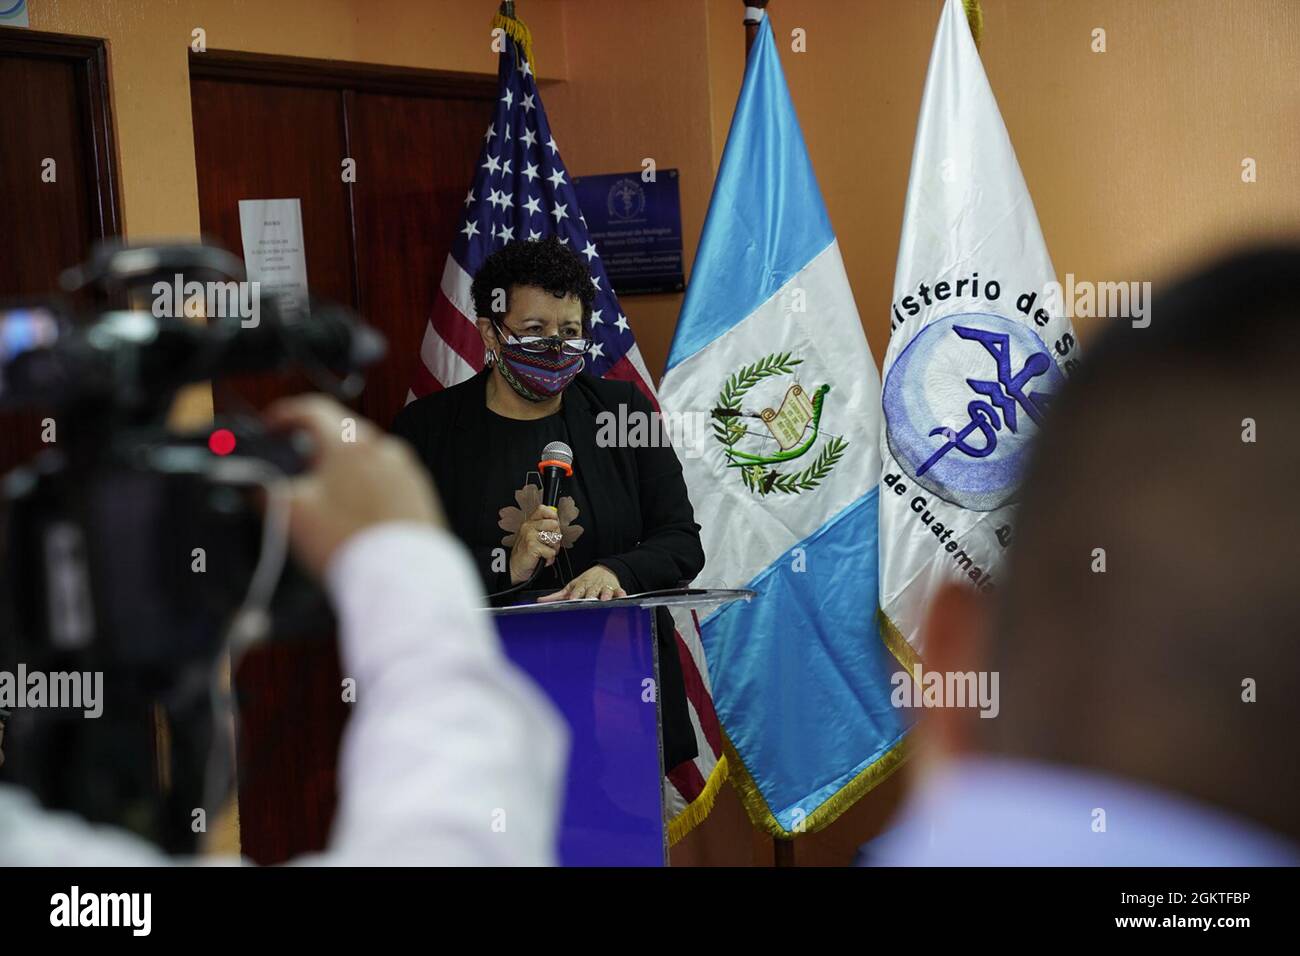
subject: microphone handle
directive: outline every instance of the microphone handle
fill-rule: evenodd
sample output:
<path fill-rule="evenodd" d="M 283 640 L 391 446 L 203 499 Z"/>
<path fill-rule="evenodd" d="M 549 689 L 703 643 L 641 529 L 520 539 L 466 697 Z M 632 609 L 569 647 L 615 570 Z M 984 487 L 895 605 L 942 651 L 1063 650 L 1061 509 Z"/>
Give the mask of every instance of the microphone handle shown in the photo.
<path fill-rule="evenodd" d="M 553 465 L 544 469 L 544 487 L 543 504 L 553 508 L 557 506 L 561 479 L 564 473 L 562 469 Z"/>

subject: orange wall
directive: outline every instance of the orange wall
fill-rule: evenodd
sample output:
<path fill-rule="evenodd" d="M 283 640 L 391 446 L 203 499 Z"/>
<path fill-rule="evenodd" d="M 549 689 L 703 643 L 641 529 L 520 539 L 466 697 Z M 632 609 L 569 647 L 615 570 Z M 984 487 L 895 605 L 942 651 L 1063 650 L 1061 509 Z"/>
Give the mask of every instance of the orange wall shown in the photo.
<path fill-rule="evenodd" d="M 710 113 L 710 75 L 707 6 L 699 0 L 568 0 L 563 4 L 568 57 L 568 82 L 544 91 L 546 106 L 567 166 L 575 174 L 641 171 L 643 159 L 653 159 L 657 170 L 678 168 L 685 263 L 692 261 L 710 195 L 714 173 L 713 132 Z M 662 373 L 682 297 L 678 294 L 628 296 L 621 300 L 651 374 L 657 379 Z M 737 23 L 742 8 L 736 3 Z"/>
<path fill-rule="evenodd" d="M 1189 259 L 1246 238 L 1294 231 L 1300 219 L 1300 70 L 1300 5 L 1290 0 L 1227 4 L 1214 0 L 986 0 L 982 57 L 1022 163 L 1057 270 L 1090 280 L 1159 279 Z M 198 215 L 186 58 L 192 28 L 203 26 L 214 48 L 490 73 L 496 69 L 487 31 L 496 0 L 32 0 L 32 28 L 108 37 L 125 222 L 131 236 L 197 235 Z M 575 175 L 638 169 L 644 157 L 681 170 L 684 242 L 688 265 L 694 252 L 743 71 L 741 0 L 518 0 L 518 10 L 535 34 L 540 71 L 546 102 L 567 162 Z M 787 76 L 875 356 L 884 353 L 894 265 L 917 113 L 940 0 L 772 0 L 771 14 Z M 632 296 L 624 303 L 652 373 L 662 372 L 681 296 Z M 1258 161 L 1258 183 L 1240 182 L 1240 162 L 1247 155 Z M 1108 53 L 1090 52 L 1092 28 L 1107 29 Z M 806 30 L 807 53 L 791 52 L 790 30 Z"/>
<path fill-rule="evenodd" d="M 1291 0 L 1226 3 L 1212 0 L 985 0 L 981 56 L 1029 185 L 1055 267 L 1082 280 L 1159 280 L 1193 260 L 1230 244 L 1264 236 L 1297 233 L 1300 215 L 1300 5 Z M 929 54 L 943 0 L 772 0 L 770 12 L 787 76 L 872 350 L 879 363 L 888 340 L 888 312 L 914 135 Z M 738 3 L 710 2 L 711 63 L 735 59 Z M 712 114 L 716 141 L 720 149 L 740 82 L 740 67 L 728 65 L 714 73 Z M 791 53 L 790 31 L 799 26 L 807 32 L 807 53 Z M 1258 160 L 1258 183 L 1241 183 L 1241 159 Z M 1108 53 L 1090 52 L 1093 28 L 1106 29 Z M 1075 322 L 1085 342 L 1102 320 Z"/>

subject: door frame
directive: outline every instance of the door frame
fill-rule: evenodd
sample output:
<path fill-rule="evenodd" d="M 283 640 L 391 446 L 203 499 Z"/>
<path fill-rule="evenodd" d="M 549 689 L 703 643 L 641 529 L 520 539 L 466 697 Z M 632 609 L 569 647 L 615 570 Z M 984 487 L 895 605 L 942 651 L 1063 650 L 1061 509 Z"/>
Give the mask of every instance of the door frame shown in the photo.
<path fill-rule="evenodd" d="M 230 80 L 348 90 L 360 92 L 489 100 L 495 98 L 497 83 L 496 75 L 419 68 L 216 49 L 203 52 L 189 51 L 190 78 Z"/>
<path fill-rule="evenodd" d="M 39 31 L 13 27 L 0 27 L 0 56 L 33 57 L 71 62 L 76 72 L 80 88 L 81 124 L 88 133 L 84 162 L 93 180 L 88 184 L 93 198 L 93 229 L 101 239 L 123 234 L 118 177 L 119 160 L 116 152 L 111 105 L 111 87 L 107 43 L 103 38 Z"/>

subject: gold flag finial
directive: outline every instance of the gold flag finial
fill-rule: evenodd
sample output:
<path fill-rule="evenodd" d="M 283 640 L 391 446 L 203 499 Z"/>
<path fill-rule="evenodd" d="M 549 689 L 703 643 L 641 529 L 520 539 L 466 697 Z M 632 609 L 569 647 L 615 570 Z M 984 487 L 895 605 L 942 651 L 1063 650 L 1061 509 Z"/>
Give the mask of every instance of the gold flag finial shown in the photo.
<path fill-rule="evenodd" d="M 979 0 L 962 0 L 975 44 L 979 48 L 982 37 L 983 27 L 983 15 Z"/>
<path fill-rule="evenodd" d="M 533 53 L 531 33 L 526 25 L 514 15 L 514 2 L 503 2 L 501 10 L 494 16 L 491 24 L 493 28 L 500 28 L 519 45 L 535 76 L 537 67 Z"/>

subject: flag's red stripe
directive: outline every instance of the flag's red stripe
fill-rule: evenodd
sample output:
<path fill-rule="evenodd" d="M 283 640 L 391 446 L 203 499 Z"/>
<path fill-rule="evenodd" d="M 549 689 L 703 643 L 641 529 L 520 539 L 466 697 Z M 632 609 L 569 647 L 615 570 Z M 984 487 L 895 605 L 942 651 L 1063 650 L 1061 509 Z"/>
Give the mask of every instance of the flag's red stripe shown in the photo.
<path fill-rule="evenodd" d="M 680 634 L 674 629 L 678 652 L 688 699 L 695 708 L 702 729 L 715 756 L 721 754 L 723 748 L 718 720 L 711 697 L 704 684 L 694 659 Z"/>
<path fill-rule="evenodd" d="M 602 377 L 607 379 L 625 381 L 629 381 L 636 385 L 646 396 L 657 410 L 659 406 L 656 395 L 625 355 L 608 369 Z"/>
<path fill-rule="evenodd" d="M 440 288 L 435 300 L 430 321 L 440 337 L 473 369 L 482 368 L 484 348 L 482 340 L 476 327 L 452 302 Z"/>
<path fill-rule="evenodd" d="M 666 774 L 669 781 L 685 800 L 689 804 L 697 799 L 703 792 L 706 786 L 706 781 L 694 760 L 686 760 Z"/>
<path fill-rule="evenodd" d="M 443 383 L 438 380 L 424 363 L 420 360 L 417 364 L 411 389 L 417 398 L 423 397 L 428 394 L 444 389 Z"/>

